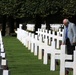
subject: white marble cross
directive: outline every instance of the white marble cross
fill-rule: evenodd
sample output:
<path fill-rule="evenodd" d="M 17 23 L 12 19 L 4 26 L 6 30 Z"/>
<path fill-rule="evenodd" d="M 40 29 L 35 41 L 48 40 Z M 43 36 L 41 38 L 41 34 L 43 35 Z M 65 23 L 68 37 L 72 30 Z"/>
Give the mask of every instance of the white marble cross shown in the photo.
<path fill-rule="evenodd" d="M 65 68 L 72 68 L 73 70 L 73 75 L 76 75 L 76 46 L 75 49 L 73 59 L 75 61 L 64 61 L 67 60 L 72 60 L 72 55 L 66 55 L 65 52 L 66 48 L 65 50 L 65 46 L 62 46 L 61 57 L 60 63 L 61 61 L 60 66 L 60 75 L 65 75 Z"/>
<path fill-rule="evenodd" d="M 10 75 L 10 70 L 3 70 L 3 75 Z"/>

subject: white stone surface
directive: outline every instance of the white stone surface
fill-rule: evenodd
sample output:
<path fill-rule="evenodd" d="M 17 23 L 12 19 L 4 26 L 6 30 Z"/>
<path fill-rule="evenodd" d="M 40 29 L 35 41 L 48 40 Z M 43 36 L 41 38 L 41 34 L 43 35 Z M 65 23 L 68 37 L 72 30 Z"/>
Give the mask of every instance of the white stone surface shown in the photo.
<path fill-rule="evenodd" d="M 34 31 L 35 27 L 34 29 L 35 25 L 36 24 L 27 24 L 26 27 L 27 25 L 27 30 L 32 31 Z"/>

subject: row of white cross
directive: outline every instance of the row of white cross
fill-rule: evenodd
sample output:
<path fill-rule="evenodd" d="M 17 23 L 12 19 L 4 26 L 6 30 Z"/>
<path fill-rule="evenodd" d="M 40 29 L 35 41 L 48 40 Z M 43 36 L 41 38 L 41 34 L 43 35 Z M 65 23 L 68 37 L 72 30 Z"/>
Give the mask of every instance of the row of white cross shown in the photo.
<path fill-rule="evenodd" d="M 2 39 L 1 30 L 0 32 L 0 75 L 9 75 L 9 70 L 7 68 L 7 63 L 8 65 L 7 60 L 5 57 L 5 52 L 3 43 Z"/>
<path fill-rule="evenodd" d="M 60 45 L 60 41 L 59 43 L 60 39 L 62 42 L 63 30 L 61 33 L 60 31 L 56 33 L 55 31 L 49 31 L 49 32 L 48 34 L 47 30 L 42 30 L 38 29 L 37 33 L 36 31 L 37 35 L 36 35 L 33 33 L 28 32 L 24 30 L 22 30 L 21 26 L 17 29 L 16 34 L 17 32 L 17 39 L 23 43 L 27 48 L 28 46 L 28 50 L 31 50 L 31 52 L 34 52 L 34 55 L 38 55 L 38 59 L 42 59 L 42 52 L 44 49 L 43 64 L 47 64 L 47 59 L 48 61 L 47 57 L 49 53 L 51 56 L 50 66 L 50 70 L 55 71 L 55 61 L 56 59 L 60 60 L 60 75 L 65 75 L 65 68 L 73 68 L 73 75 L 76 75 L 76 65 L 75 67 L 76 61 L 76 49 L 75 47 L 74 55 L 73 59 L 75 60 L 72 62 L 64 61 L 67 59 L 68 60 L 72 60 L 72 55 L 68 55 L 65 53 L 66 49 L 66 45 Z M 62 37 L 61 35 L 62 33 Z"/>
<path fill-rule="evenodd" d="M 63 24 L 50 24 L 50 29 L 57 31 L 58 31 L 61 26 L 63 28 L 64 27 Z M 36 30 L 35 29 L 35 24 L 28 24 L 27 25 L 26 24 L 27 30 L 32 31 Z M 46 24 L 41 24 L 41 29 L 46 29 Z M 22 25 L 21 23 L 20 25 Z"/>

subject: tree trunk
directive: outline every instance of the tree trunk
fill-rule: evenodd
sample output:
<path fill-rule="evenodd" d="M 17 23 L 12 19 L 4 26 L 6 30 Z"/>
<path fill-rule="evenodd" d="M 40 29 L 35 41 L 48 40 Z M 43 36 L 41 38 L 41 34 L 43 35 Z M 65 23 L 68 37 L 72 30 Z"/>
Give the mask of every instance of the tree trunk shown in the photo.
<path fill-rule="evenodd" d="M 46 25 L 46 29 L 49 30 L 50 30 L 50 25 L 49 21 L 49 17 L 48 15 L 45 19 Z"/>
<path fill-rule="evenodd" d="M 11 16 L 9 16 L 8 19 L 8 23 L 10 30 L 10 34 L 13 33 L 14 33 L 14 18 Z"/>
<path fill-rule="evenodd" d="M 2 18 L 2 36 L 5 36 L 5 32 L 6 22 L 6 15 L 3 15 Z"/>
<path fill-rule="evenodd" d="M 39 30 L 37 29 L 40 28 L 41 28 L 42 19 L 41 18 L 39 15 L 36 15 L 36 20 L 35 27 L 35 31 Z"/>
<path fill-rule="evenodd" d="M 15 20 L 16 28 L 19 28 L 19 19 L 17 17 Z"/>

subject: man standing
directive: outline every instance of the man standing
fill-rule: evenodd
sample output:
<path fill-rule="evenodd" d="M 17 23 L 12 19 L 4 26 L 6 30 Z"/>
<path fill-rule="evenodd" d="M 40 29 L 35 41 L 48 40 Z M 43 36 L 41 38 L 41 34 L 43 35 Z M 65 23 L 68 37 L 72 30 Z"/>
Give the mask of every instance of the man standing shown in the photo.
<path fill-rule="evenodd" d="M 75 24 L 70 22 L 68 19 L 64 19 L 63 21 L 64 27 L 63 39 L 62 44 L 65 44 L 66 46 L 66 50 L 67 48 L 66 53 L 69 55 L 73 55 L 73 51 L 75 50 L 76 40 L 76 28 Z M 66 75 L 68 75 L 69 72 L 68 71 Z M 72 59 L 72 61 L 73 61 L 73 60 Z"/>

